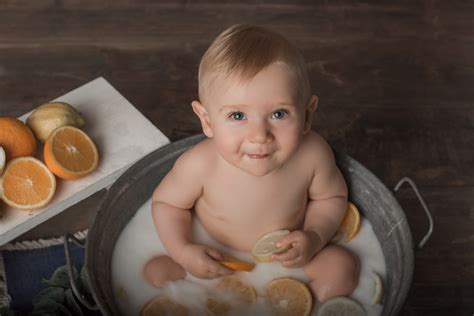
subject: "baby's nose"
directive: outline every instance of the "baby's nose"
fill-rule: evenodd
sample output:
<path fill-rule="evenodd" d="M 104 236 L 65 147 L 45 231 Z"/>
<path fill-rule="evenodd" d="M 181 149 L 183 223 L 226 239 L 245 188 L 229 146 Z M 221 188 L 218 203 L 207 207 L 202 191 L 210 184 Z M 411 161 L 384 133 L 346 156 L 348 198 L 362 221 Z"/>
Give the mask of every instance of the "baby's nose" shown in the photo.
<path fill-rule="evenodd" d="M 271 132 L 265 123 L 253 123 L 255 124 L 250 124 L 248 138 L 251 143 L 266 143 L 272 140 L 273 136 Z"/>

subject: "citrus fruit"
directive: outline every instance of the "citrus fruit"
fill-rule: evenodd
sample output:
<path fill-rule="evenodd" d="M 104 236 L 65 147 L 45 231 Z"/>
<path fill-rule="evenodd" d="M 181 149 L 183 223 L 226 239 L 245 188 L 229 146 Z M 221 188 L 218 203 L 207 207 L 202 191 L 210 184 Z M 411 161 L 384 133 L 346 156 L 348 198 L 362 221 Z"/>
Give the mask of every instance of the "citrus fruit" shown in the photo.
<path fill-rule="evenodd" d="M 248 272 L 253 270 L 256 264 L 243 261 L 240 260 L 229 255 L 224 255 L 224 260 L 220 261 L 221 264 L 230 269 L 236 271 L 246 271 Z"/>
<path fill-rule="evenodd" d="M 0 175 L 2 174 L 5 166 L 6 158 L 5 152 L 2 146 L 0 146 Z"/>
<path fill-rule="evenodd" d="M 255 303 L 257 295 L 255 289 L 250 285 L 246 283 L 236 276 L 225 276 L 221 277 L 216 287 L 219 290 L 221 290 L 230 294 L 234 297 L 240 302 L 250 304 L 248 305 Z"/>
<path fill-rule="evenodd" d="M 211 297 L 207 299 L 207 303 L 206 305 L 208 314 L 211 315 L 215 316 L 220 315 L 227 315 L 231 309 L 231 305 L 227 302 L 222 302 L 214 298 Z"/>
<path fill-rule="evenodd" d="M 264 263 L 272 261 L 272 254 L 277 254 L 286 252 L 290 246 L 280 247 L 276 247 L 276 242 L 284 236 L 290 232 L 287 230 L 278 230 L 267 234 L 260 238 L 254 245 L 251 252 L 253 256 L 257 262 Z"/>
<path fill-rule="evenodd" d="M 348 201 L 346 212 L 338 231 L 335 236 L 333 241 L 338 241 L 343 238 L 345 241 L 349 241 L 355 237 L 359 231 L 360 227 L 361 221 L 360 213 L 357 207 L 352 203 Z"/>
<path fill-rule="evenodd" d="M 2 146 L 5 151 L 7 161 L 14 158 L 24 156 L 33 156 L 36 152 L 36 148 L 37 142 L 32 132 L 26 124 L 14 117 L 0 117 L 0 146 Z"/>
<path fill-rule="evenodd" d="M 148 302 L 143 308 L 140 313 L 140 316 L 161 316 L 170 315 L 185 316 L 190 314 L 188 310 L 185 306 L 175 302 L 169 298 L 163 297 L 156 297 Z"/>
<path fill-rule="evenodd" d="M 353 300 L 346 297 L 340 296 L 331 299 L 322 304 L 318 309 L 317 316 L 331 316 L 335 315 L 342 316 L 365 316 L 366 314 L 365 310 L 360 304 Z"/>
<path fill-rule="evenodd" d="M 89 174 L 97 168 L 99 157 L 96 146 L 90 137 L 83 131 L 78 128 L 70 126 L 64 126 L 58 128 L 51 133 L 45 142 L 44 151 L 44 158 L 47 166 L 57 176 L 64 179 L 76 179 Z"/>
<path fill-rule="evenodd" d="M 49 169 L 39 160 L 33 157 L 19 157 L 9 161 L 3 174 L 1 184 L 2 198 L 7 205 L 19 209 L 28 210 L 40 208 L 44 206 L 51 200 L 54 195 L 56 187 L 56 179 Z"/>
<path fill-rule="evenodd" d="M 372 302 L 372 304 L 378 304 L 382 301 L 384 293 L 384 289 L 383 282 L 380 276 L 375 272 L 373 272 L 373 277 L 375 284 L 375 290 Z"/>
<path fill-rule="evenodd" d="M 268 283 L 266 287 L 266 298 L 271 304 L 276 315 L 310 315 L 312 307 L 312 297 L 310 291 L 304 283 L 290 278 L 279 278 Z"/>
<path fill-rule="evenodd" d="M 81 128 L 86 123 L 80 113 L 75 110 L 71 105 L 63 102 L 51 102 L 39 106 L 33 111 L 26 121 L 26 123 L 32 130 L 36 138 L 43 142 L 45 142 L 47 138 L 56 128 L 67 125 Z"/>

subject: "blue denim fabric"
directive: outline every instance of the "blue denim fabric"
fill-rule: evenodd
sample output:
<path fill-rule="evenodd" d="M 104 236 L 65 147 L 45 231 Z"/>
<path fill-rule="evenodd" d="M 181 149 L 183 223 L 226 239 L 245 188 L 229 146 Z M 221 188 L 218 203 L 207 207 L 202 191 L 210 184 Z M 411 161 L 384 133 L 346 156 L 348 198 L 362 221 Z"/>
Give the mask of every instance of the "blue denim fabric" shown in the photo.
<path fill-rule="evenodd" d="M 37 249 L 17 251 L 2 251 L 4 262 L 7 282 L 8 292 L 12 300 L 9 308 L 19 311 L 30 311 L 32 308 L 32 300 L 46 285 L 41 281 L 44 279 L 50 279 L 53 273 L 57 268 L 66 264 L 64 249 L 64 245 L 60 245 Z M 70 245 L 72 261 L 79 272 L 84 262 L 84 249 L 71 243 Z"/>

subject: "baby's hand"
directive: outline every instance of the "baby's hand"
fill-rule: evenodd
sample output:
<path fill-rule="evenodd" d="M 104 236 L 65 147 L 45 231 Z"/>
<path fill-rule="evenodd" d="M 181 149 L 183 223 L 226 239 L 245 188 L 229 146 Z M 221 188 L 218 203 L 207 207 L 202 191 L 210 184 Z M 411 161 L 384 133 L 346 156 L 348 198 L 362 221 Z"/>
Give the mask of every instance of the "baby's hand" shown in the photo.
<path fill-rule="evenodd" d="M 321 242 L 318 234 L 313 231 L 309 231 L 297 230 L 299 231 L 294 231 L 286 235 L 279 240 L 276 245 L 279 247 L 291 246 L 287 252 L 280 254 L 273 254 L 271 259 L 280 261 L 284 267 L 291 268 L 301 267 L 310 261 L 315 254 L 322 248 Z"/>
<path fill-rule="evenodd" d="M 232 271 L 219 263 L 218 261 L 224 259 L 224 256 L 218 251 L 212 248 L 203 245 L 195 244 L 189 244 L 183 247 L 179 260 L 180 263 L 186 271 L 199 278 L 215 278 L 224 275 L 232 274 Z"/>

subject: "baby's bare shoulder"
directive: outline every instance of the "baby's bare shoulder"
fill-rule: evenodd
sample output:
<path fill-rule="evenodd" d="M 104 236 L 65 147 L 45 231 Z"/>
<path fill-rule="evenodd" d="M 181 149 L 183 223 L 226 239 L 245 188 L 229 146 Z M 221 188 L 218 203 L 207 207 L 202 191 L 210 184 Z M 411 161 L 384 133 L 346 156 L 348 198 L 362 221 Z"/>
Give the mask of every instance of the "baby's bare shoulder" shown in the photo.
<path fill-rule="evenodd" d="M 215 147 L 210 139 L 206 139 L 195 145 L 183 153 L 177 160 L 172 170 L 179 171 L 183 170 L 187 172 L 196 173 L 206 173 L 214 164 L 216 157 L 216 152 Z"/>
<path fill-rule="evenodd" d="M 311 157 L 312 160 L 317 164 L 321 163 L 334 161 L 334 156 L 330 146 L 324 138 L 316 132 L 311 131 L 305 135 L 301 146 L 302 148 L 302 154 L 307 158 Z"/>

